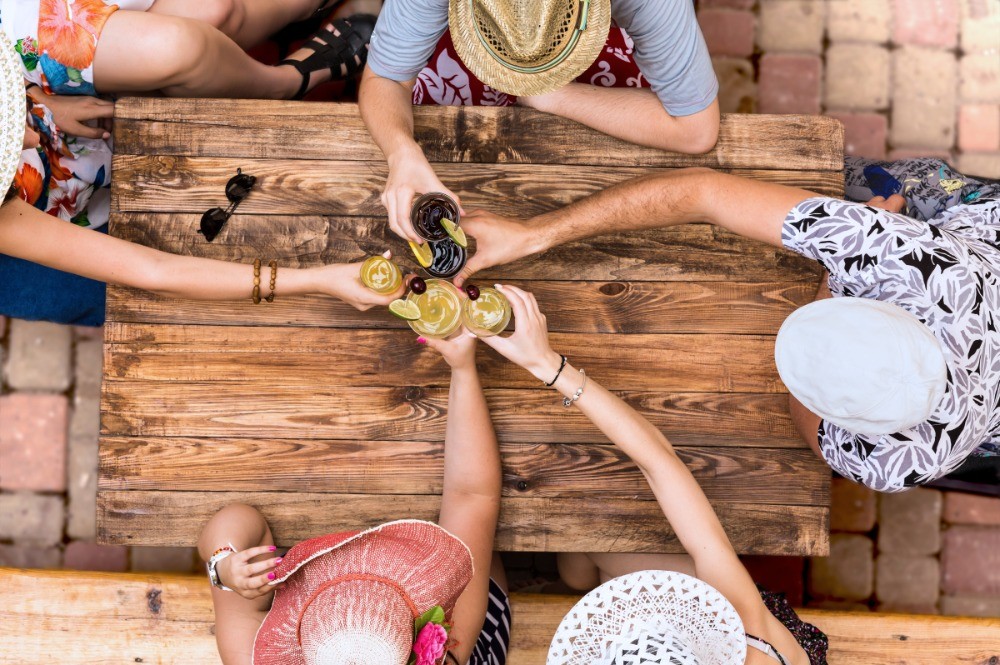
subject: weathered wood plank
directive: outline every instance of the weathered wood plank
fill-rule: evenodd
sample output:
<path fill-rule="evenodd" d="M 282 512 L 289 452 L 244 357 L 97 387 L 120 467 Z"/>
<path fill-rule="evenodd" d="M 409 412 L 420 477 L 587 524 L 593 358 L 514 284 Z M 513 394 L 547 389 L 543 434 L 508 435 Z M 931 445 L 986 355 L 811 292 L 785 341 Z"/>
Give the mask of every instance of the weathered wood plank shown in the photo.
<path fill-rule="evenodd" d="M 107 378 L 134 381 L 211 382 L 220 388 L 225 384 L 240 383 L 268 393 L 311 388 L 320 393 L 336 392 L 347 386 L 449 386 L 450 370 L 437 353 L 416 345 L 416 335 L 410 330 L 378 330 L 141 324 L 109 324 L 105 339 L 109 364 L 104 370 Z M 769 393 L 785 390 L 773 362 L 774 336 L 700 334 L 690 335 L 587 335 L 571 333 L 551 333 L 550 344 L 611 390 Z M 484 387 L 509 388 L 540 388 L 538 380 L 484 345 L 478 359 Z"/>
<path fill-rule="evenodd" d="M 794 253 L 749 240 L 710 225 L 696 224 L 617 235 L 609 235 L 559 246 L 547 252 L 481 273 L 477 279 L 629 281 L 804 282 L 818 284 L 819 264 Z M 248 263 L 259 257 L 278 259 L 281 266 L 309 267 L 338 262 L 358 261 L 369 255 L 392 249 L 398 263 L 416 269 L 408 247 L 389 231 L 383 219 L 306 216 L 235 216 L 215 241 L 209 244 L 197 231 L 201 214 L 112 213 L 111 232 L 117 237 L 172 253 Z"/>
<path fill-rule="evenodd" d="M 449 389 L 445 388 L 391 387 L 354 387 L 336 391 L 318 391 L 310 387 L 283 390 L 277 394 L 269 393 L 266 385 L 228 385 L 223 392 L 215 383 L 104 382 L 102 409 L 102 434 L 123 436 L 238 437 L 277 439 L 315 439 L 443 441 Z M 805 445 L 792 426 L 785 394 L 662 393 L 658 392 L 619 392 L 620 396 L 666 434 L 674 445 L 801 448 Z M 605 437 L 578 411 L 564 409 L 554 392 L 492 389 L 485 391 L 499 440 L 506 442 L 545 443 L 607 443 Z"/>
<path fill-rule="evenodd" d="M 722 117 L 717 147 L 706 155 L 683 155 L 635 145 L 611 137 L 564 118 L 521 108 L 449 107 L 414 107 L 414 135 L 431 161 L 456 162 L 588 164 L 606 166 L 704 166 L 728 168 L 825 170 L 840 171 L 843 167 L 843 131 L 839 122 L 819 116 L 729 114 Z M 124 97 L 115 104 L 115 151 L 125 154 L 187 155 L 244 158 L 274 157 L 325 160 L 334 155 L 341 159 L 380 162 L 385 158 L 369 136 L 355 104 L 285 102 L 261 100 L 189 100 Z"/>
<path fill-rule="evenodd" d="M 813 279 L 803 281 L 740 283 L 702 281 L 698 282 L 588 282 L 503 280 L 532 292 L 547 315 L 549 330 L 555 332 L 606 333 L 692 333 L 773 334 L 793 310 L 811 301 L 817 292 Z M 259 326 L 310 326 L 333 328 L 409 329 L 405 323 L 382 308 L 361 312 L 334 298 L 320 296 L 278 297 L 273 304 L 254 306 L 248 302 L 206 302 L 171 299 L 137 289 L 113 287 L 108 289 L 108 307 L 117 322 Z"/>
<path fill-rule="evenodd" d="M 100 444 L 100 485 L 101 490 L 240 491 L 296 491 L 359 494 L 441 494 L 443 474 L 443 442 L 417 442 L 162 438 L 104 437 Z M 826 506 L 829 502 L 829 469 L 808 449 L 717 448 L 680 448 L 678 452 L 710 499 L 724 502 Z M 639 470 L 620 449 L 610 445 L 533 444 L 509 443 L 501 445 L 504 481 L 503 494 L 509 497 L 554 498 L 600 496 L 606 498 L 656 500 Z M 794 482 L 775 482 L 776 478 L 794 479 Z"/>
<path fill-rule="evenodd" d="M 116 154 L 113 161 L 112 208 L 121 211 L 196 212 L 226 204 L 225 185 L 239 167 L 258 178 L 258 184 L 240 207 L 240 214 L 277 215 L 301 214 L 314 215 L 383 216 L 386 211 L 379 200 L 388 172 L 383 164 L 340 161 L 303 161 L 280 159 L 205 158 Z M 467 210 L 482 208 L 507 216 L 526 217 L 548 212 L 623 181 L 666 170 L 630 167 L 499 164 L 467 164 L 441 163 L 433 165 L 442 181 L 453 188 Z M 822 195 L 837 196 L 842 192 L 842 173 L 831 171 L 793 171 L 733 169 L 732 174 L 808 189 Z"/>
<path fill-rule="evenodd" d="M 0 601 L 4 608 L 7 639 L 0 641 L 0 663 L 14 665 L 48 665 L 55 662 L 71 665 L 158 663 L 162 665 L 220 665 L 214 637 L 214 617 L 208 585 L 203 575 L 163 576 L 144 574 L 0 569 Z M 804 620 L 820 627 L 830 638 L 829 660 L 832 665 L 940 665 L 948 663 L 987 664 L 1000 657 L 1000 619 L 833 612 L 803 609 L 797 612 Z M 553 635 L 560 621 L 577 601 L 578 597 L 513 593 L 510 598 L 514 623 L 508 661 L 513 665 L 543 665 Z"/>
<path fill-rule="evenodd" d="M 105 490 L 98 493 L 98 539 L 105 543 L 181 546 L 195 545 L 198 533 L 212 514 L 228 503 L 241 502 L 257 507 L 266 517 L 277 544 L 284 546 L 324 533 L 367 528 L 392 519 L 406 518 L 436 520 L 440 506 L 439 495 L 361 495 L 300 492 L 235 492 L 123 491 Z M 507 498 L 502 501 L 495 546 L 500 551 L 578 551 L 679 552 L 683 550 L 656 502 L 591 496 L 579 499 Z M 825 555 L 828 550 L 828 508 L 812 506 L 779 506 L 714 503 L 715 510 L 737 552 L 749 554 L 801 555 Z"/>

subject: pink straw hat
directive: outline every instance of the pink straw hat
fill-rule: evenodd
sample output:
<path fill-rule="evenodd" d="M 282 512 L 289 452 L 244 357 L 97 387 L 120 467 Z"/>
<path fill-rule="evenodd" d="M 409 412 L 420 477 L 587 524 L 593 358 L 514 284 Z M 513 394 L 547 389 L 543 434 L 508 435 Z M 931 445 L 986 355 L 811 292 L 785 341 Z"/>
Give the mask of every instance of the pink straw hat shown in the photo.
<path fill-rule="evenodd" d="M 414 621 L 426 611 L 439 605 L 449 620 L 455 603 L 473 576 L 472 554 L 463 542 L 431 521 L 403 520 L 383 524 L 365 531 L 333 534 L 298 543 L 286 555 L 276 571 L 276 582 L 287 582 L 276 590 L 272 606 L 256 635 L 253 652 L 253 665 L 406 665 L 414 645 Z"/>

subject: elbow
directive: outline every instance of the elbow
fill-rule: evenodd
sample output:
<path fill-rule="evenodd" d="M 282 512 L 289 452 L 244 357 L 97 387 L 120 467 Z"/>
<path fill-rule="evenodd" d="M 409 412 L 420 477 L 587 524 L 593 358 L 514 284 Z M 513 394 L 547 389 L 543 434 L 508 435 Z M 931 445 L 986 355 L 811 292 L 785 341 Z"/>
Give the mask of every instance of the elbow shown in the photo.
<path fill-rule="evenodd" d="M 673 142 L 677 144 L 676 151 L 685 154 L 704 154 L 713 150 L 717 143 L 720 131 L 720 115 L 717 101 L 706 109 L 693 115 L 675 118 L 681 139 Z"/>
<path fill-rule="evenodd" d="M 715 147 L 717 143 L 719 134 L 719 125 L 716 121 L 714 124 L 702 127 L 691 136 L 689 141 L 682 145 L 682 153 L 695 155 L 704 154 L 712 151 Z"/>

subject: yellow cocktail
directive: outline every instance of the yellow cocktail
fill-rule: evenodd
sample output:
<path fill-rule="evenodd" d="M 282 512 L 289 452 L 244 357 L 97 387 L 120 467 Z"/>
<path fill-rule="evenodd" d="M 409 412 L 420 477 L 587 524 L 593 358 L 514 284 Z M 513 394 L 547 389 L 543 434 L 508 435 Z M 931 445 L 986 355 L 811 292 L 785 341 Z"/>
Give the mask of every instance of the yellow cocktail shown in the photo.
<path fill-rule="evenodd" d="M 379 294 L 388 294 L 397 291 L 402 284 L 402 273 L 396 264 L 382 256 L 371 256 L 361 264 L 360 275 L 362 282 L 366 287 Z"/>
<path fill-rule="evenodd" d="M 505 329 L 511 319 L 511 308 L 509 302 L 505 296 L 494 288 L 485 287 L 477 290 L 479 295 L 474 299 L 470 298 L 466 300 L 463 306 L 463 322 L 468 329 L 479 337 L 487 337 L 499 334 Z"/>
<path fill-rule="evenodd" d="M 426 284 L 426 290 L 422 294 L 417 294 L 411 291 L 406 300 L 415 303 L 420 313 L 420 319 L 408 321 L 409 325 L 414 331 L 423 336 L 442 339 L 449 337 L 462 323 L 462 305 L 460 293 L 456 287 L 448 281 L 437 279 L 427 279 Z"/>

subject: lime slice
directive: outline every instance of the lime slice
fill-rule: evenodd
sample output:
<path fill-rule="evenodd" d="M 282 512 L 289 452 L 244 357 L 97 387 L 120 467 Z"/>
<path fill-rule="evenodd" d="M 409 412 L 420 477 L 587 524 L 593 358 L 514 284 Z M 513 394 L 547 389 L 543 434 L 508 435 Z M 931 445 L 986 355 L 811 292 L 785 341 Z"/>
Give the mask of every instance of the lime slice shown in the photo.
<path fill-rule="evenodd" d="M 400 318 L 409 321 L 414 321 L 420 319 L 420 310 L 416 303 L 405 299 L 398 299 L 391 302 L 388 307 L 390 312 Z"/>
<path fill-rule="evenodd" d="M 439 222 L 447 234 L 456 244 L 463 248 L 467 248 L 467 238 L 465 232 L 452 221 L 448 219 L 443 219 Z"/>
<path fill-rule="evenodd" d="M 417 244 L 411 241 L 408 241 L 412 252 L 420 265 L 425 268 L 429 267 L 431 265 L 433 258 L 432 252 L 430 248 L 427 244 Z"/>

